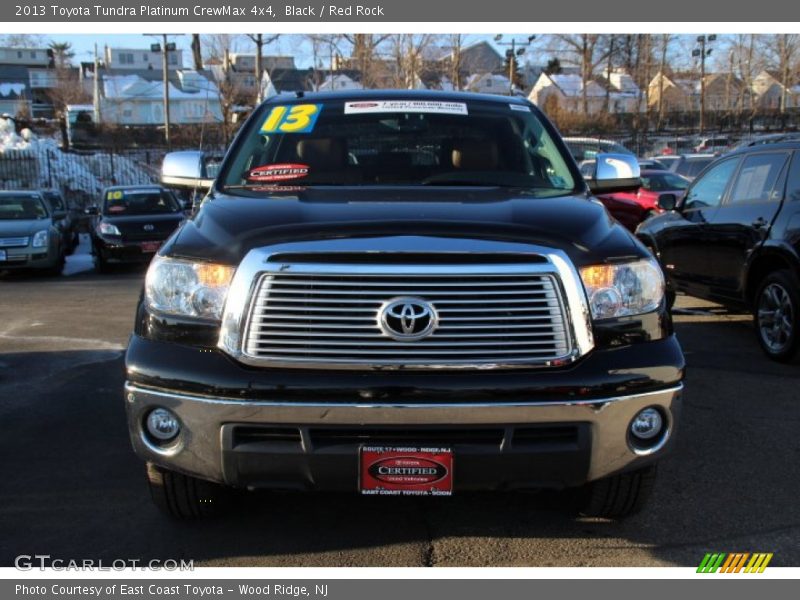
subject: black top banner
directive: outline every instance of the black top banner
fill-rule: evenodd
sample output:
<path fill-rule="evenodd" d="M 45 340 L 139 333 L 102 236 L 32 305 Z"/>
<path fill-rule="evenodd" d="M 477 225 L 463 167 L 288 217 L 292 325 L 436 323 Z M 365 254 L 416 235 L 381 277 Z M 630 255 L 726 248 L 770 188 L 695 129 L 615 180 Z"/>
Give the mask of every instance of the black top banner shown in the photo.
<path fill-rule="evenodd" d="M 730 0 L 723 4 L 716 0 L 672 0 L 666 5 L 658 6 L 639 0 L 625 0 L 554 2 L 522 2 L 518 0 L 493 0 L 487 3 L 474 0 L 365 0 L 355 3 L 346 0 L 333 2 L 282 0 L 237 0 L 221 3 L 217 0 L 179 0 L 156 2 L 143 2 L 139 0 L 59 0 L 55 2 L 47 0 L 41 3 L 3 3 L 0 7 L 0 22 L 109 22 L 118 21 L 155 22 L 260 22 L 264 23 L 301 22 L 557 22 L 577 21 L 610 23 L 621 22 L 739 22 L 743 23 L 779 21 L 783 23 L 800 22 L 800 4 L 777 0 L 760 0 L 756 5 L 750 0 Z"/>

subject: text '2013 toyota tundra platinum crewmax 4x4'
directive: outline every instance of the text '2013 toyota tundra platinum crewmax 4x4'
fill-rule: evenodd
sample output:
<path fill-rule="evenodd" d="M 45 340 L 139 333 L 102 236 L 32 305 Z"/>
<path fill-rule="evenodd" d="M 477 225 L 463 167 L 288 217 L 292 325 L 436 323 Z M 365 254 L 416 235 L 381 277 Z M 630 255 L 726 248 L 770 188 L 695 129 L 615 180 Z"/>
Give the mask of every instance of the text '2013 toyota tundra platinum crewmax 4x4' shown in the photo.
<path fill-rule="evenodd" d="M 162 168 L 163 184 L 210 187 L 192 216 L 167 240 L 150 264 L 126 358 L 126 407 L 134 450 L 145 462 L 153 499 L 173 517 L 205 516 L 219 505 L 225 489 L 326 490 L 375 495 L 449 495 L 467 490 L 559 490 L 582 514 L 622 517 L 641 507 L 654 482 L 656 463 L 672 446 L 680 409 L 684 361 L 665 302 L 663 272 L 648 250 L 590 195 L 634 188 L 640 181 L 633 155 L 599 154 L 594 174 L 585 182 L 559 135 L 538 109 L 523 99 L 442 92 L 378 91 L 371 92 L 280 95 L 262 104 L 244 124 L 212 181 L 200 152 L 168 154 Z"/>

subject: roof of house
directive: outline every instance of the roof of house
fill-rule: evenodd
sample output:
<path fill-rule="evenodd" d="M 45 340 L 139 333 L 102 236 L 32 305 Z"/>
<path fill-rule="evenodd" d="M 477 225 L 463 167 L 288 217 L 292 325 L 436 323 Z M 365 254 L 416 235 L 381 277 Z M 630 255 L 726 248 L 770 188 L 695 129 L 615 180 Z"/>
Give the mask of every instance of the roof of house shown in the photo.
<path fill-rule="evenodd" d="M 163 75 L 161 71 L 148 70 L 112 69 L 102 69 L 100 73 L 103 95 L 108 99 L 161 99 L 164 93 Z M 218 91 L 215 83 L 211 81 L 207 72 L 184 70 L 168 72 L 169 95 L 172 100 L 204 98 L 212 94 L 216 97 Z"/>
<path fill-rule="evenodd" d="M 544 77 L 548 77 L 557 88 L 566 96 L 582 96 L 584 84 L 582 77 L 580 75 L 568 74 L 543 74 Z M 589 80 L 586 84 L 586 96 L 606 96 L 606 91 L 603 86 L 594 80 Z"/>

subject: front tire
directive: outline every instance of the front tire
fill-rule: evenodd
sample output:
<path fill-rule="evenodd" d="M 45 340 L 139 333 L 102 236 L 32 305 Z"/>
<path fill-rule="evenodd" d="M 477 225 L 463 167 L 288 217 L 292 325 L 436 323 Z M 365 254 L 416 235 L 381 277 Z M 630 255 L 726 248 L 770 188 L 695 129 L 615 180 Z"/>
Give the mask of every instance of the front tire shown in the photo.
<path fill-rule="evenodd" d="M 209 517 L 220 513 L 223 509 L 227 499 L 225 489 L 220 485 L 172 471 L 148 462 L 146 466 L 147 479 L 152 500 L 161 511 L 172 518 L 180 520 L 191 520 Z"/>
<path fill-rule="evenodd" d="M 96 255 L 94 260 L 95 270 L 100 274 L 107 274 L 111 272 L 111 266 L 100 254 Z"/>
<path fill-rule="evenodd" d="M 778 270 L 767 275 L 759 286 L 754 302 L 754 321 L 756 333 L 759 343 L 767 356 L 775 361 L 786 362 L 792 359 L 797 352 L 800 339 L 798 328 L 800 324 L 800 282 L 790 270 Z"/>
<path fill-rule="evenodd" d="M 578 495 L 579 500 L 578 509 L 581 515 L 589 517 L 600 517 L 614 519 L 624 518 L 640 511 L 645 505 L 651 494 L 656 478 L 657 466 L 654 464 L 635 471 L 615 475 L 589 483 L 579 490 Z"/>
<path fill-rule="evenodd" d="M 45 271 L 47 275 L 57 277 L 61 275 L 66 263 L 66 259 L 63 252 L 59 254 L 59 258 L 54 266 L 50 267 Z"/>

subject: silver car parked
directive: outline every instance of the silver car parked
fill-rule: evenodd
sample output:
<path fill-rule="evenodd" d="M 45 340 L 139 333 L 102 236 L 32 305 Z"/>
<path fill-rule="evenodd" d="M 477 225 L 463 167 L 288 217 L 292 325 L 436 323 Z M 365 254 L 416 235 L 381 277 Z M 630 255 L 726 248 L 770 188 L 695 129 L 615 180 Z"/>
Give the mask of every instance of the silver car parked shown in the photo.
<path fill-rule="evenodd" d="M 61 273 L 65 260 L 65 249 L 63 245 L 61 233 L 54 221 L 52 211 L 39 192 L 29 191 L 0 191 L 0 271 L 23 269 L 40 269 L 50 274 L 56 275 Z"/>

